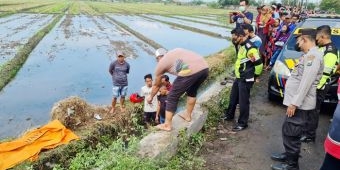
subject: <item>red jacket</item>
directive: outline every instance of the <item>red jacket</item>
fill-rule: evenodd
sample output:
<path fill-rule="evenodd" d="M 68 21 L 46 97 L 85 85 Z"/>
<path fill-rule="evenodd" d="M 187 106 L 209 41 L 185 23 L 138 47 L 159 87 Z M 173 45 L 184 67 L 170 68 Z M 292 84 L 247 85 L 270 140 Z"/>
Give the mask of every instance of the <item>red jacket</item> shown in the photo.
<path fill-rule="evenodd" d="M 333 120 L 331 125 L 326 139 L 324 144 L 325 150 L 327 153 L 338 159 L 340 159 L 340 118 L 340 103 L 338 103 L 337 107 L 333 116 Z M 338 89 L 337 94 L 338 92 L 338 99 L 340 96 L 340 79 L 339 77 L 338 84 Z M 340 99 L 339 100 L 340 102 Z"/>
<path fill-rule="evenodd" d="M 269 27 L 276 22 L 275 21 L 273 18 L 270 18 L 266 24 L 265 25 L 263 31 L 263 33 L 267 35 L 269 32 Z"/>

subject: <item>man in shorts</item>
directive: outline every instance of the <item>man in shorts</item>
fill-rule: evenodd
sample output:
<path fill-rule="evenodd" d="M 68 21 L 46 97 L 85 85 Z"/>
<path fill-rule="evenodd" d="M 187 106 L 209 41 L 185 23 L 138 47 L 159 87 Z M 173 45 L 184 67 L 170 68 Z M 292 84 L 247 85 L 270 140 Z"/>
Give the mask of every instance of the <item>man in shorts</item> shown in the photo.
<path fill-rule="evenodd" d="M 148 102 L 151 103 L 153 98 L 157 93 L 162 85 L 161 78 L 164 73 L 169 73 L 177 76 L 173 83 L 172 87 L 167 97 L 165 120 L 164 124 L 157 125 L 158 129 L 167 131 L 171 131 L 172 127 L 172 119 L 177 109 L 177 105 L 180 97 L 185 93 L 187 94 L 187 103 L 186 107 L 187 111 L 184 115 L 178 115 L 183 119 L 188 122 L 190 122 L 192 118 L 192 112 L 196 102 L 197 91 L 200 86 L 207 78 L 209 73 L 209 69 L 208 65 L 203 57 L 191 51 L 185 49 L 177 48 L 172 50 L 168 52 L 165 49 L 161 48 L 156 50 L 156 59 L 158 63 L 156 67 L 155 74 L 155 80 L 152 89 L 151 95 L 147 99 Z"/>
<path fill-rule="evenodd" d="M 117 60 L 113 61 L 110 65 L 109 70 L 110 75 L 112 76 L 113 86 L 112 90 L 113 94 L 112 104 L 112 108 L 110 111 L 111 115 L 115 112 L 115 108 L 118 96 L 119 98 L 120 96 L 120 108 L 122 112 L 125 111 L 125 104 L 124 106 L 125 97 L 127 93 L 128 84 L 127 75 L 128 74 L 130 69 L 130 65 L 125 61 L 125 56 L 123 52 L 122 51 L 118 51 L 116 52 L 117 56 Z"/>

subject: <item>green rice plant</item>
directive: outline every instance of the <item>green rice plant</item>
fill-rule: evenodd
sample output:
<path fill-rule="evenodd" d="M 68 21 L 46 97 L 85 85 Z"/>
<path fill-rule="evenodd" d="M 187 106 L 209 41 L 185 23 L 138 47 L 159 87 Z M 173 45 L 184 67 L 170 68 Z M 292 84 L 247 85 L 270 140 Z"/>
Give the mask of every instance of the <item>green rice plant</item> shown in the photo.
<path fill-rule="evenodd" d="M 80 8 L 79 3 L 76 3 L 76 1 L 72 1 L 72 4 L 71 2 L 70 6 L 68 10 L 68 14 L 75 15 L 81 14 L 80 13 Z"/>
<path fill-rule="evenodd" d="M 51 4 L 50 5 L 37 8 L 32 9 L 26 12 L 39 13 L 44 13 L 53 14 L 60 13 L 64 13 L 65 9 L 69 6 L 70 3 L 71 2 L 63 0 L 65 1 L 59 1 L 55 3 Z"/>
<path fill-rule="evenodd" d="M 127 14 L 125 13 L 132 14 L 152 14 L 173 15 L 194 15 L 219 14 L 217 15 L 227 14 L 227 11 L 222 9 L 211 9 L 206 7 L 192 6 L 183 6 L 171 4 L 155 3 L 119 3 L 99 2 L 87 2 L 89 3 L 96 8 L 100 9 L 103 13 L 122 13 Z"/>

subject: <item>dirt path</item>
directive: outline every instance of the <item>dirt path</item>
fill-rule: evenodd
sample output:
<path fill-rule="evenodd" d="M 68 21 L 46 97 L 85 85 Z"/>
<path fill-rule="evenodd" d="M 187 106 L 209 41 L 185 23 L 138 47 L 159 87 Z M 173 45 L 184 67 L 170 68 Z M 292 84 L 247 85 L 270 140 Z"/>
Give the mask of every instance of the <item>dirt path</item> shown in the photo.
<path fill-rule="evenodd" d="M 269 102 L 267 98 L 267 81 L 268 73 L 265 73 L 260 83 L 254 86 L 252 90 L 253 92 L 251 99 L 251 112 L 249 126 L 247 130 L 237 133 L 236 134 L 230 131 L 233 125 L 233 122 L 221 122 L 214 135 L 212 140 L 205 143 L 202 150 L 201 156 L 205 159 L 206 163 L 205 165 L 207 169 L 216 170 L 269 170 L 271 164 L 276 163 L 270 159 L 271 153 L 283 151 L 281 132 L 282 125 L 286 108 L 278 103 Z M 320 167 L 324 157 L 323 143 L 327 132 L 331 115 L 321 114 L 320 119 L 316 142 L 315 144 L 303 144 L 301 153 L 302 157 L 299 162 L 301 170 L 318 170 Z M 239 116 L 237 112 L 235 116 Z"/>

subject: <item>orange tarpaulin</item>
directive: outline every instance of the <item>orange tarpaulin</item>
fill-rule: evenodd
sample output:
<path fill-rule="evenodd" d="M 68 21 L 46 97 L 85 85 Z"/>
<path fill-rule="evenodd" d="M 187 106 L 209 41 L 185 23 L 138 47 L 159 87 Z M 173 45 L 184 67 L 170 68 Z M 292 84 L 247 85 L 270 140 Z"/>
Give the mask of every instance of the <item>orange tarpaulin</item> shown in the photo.
<path fill-rule="evenodd" d="M 66 144 L 75 139 L 79 139 L 79 137 L 72 132 L 63 125 L 57 120 L 55 120 L 44 126 L 26 133 L 23 137 L 10 142 L 5 142 L 0 144 L 0 170 L 7 169 L 12 167 L 28 159 L 32 160 L 36 160 L 41 150 L 46 149 L 51 149 L 63 144 Z"/>

